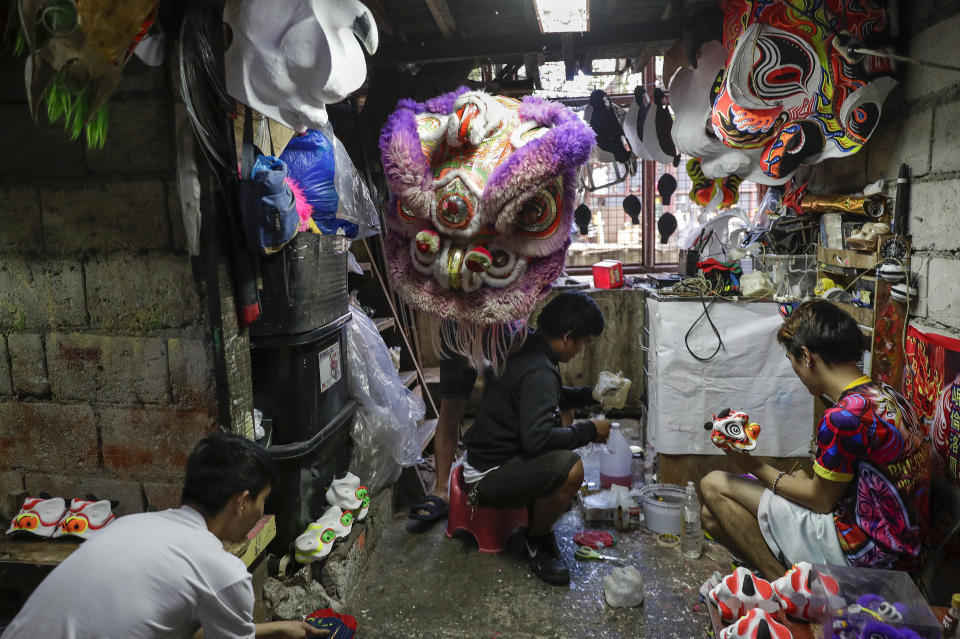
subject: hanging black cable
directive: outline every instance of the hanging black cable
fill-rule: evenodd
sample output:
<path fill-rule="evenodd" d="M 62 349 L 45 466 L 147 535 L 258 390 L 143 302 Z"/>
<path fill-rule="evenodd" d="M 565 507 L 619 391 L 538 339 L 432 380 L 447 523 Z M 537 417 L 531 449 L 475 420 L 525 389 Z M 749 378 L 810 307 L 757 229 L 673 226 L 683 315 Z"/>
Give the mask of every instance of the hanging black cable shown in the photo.
<path fill-rule="evenodd" d="M 692 324 L 686 333 L 684 339 L 685 345 L 689 353 L 696 359 L 704 362 L 712 360 L 718 353 L 721 348 L 725 348 L 719 331 L 710 317 L 709 310 L 716 301 L 716 297 L 712 298 L 708 307 L 702 294 L 700 294 L 699 298 L 703 307 L 703 311 Z M 689 338 L 691 333 L 703 317 L 706 317 L 707 321 L 717 338 L 718 343 L 714 351 L 708 357 L 702 357 L 696 354 L 689 345 Z"/>

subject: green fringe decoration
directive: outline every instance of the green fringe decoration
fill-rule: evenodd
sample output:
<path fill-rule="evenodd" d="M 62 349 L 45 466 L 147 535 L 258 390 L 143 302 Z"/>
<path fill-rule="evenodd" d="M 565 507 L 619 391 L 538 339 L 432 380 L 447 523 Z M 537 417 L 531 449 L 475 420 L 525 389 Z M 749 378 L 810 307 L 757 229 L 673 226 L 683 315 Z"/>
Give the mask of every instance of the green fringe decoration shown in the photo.
<path fill-rule="evenodd" d="M 78 140 L 83 133 L 88 149 L 102 149 L 104 145 L 108 126 L 108 116 L 106 106 L 101 106 L 96 113 L 91 114 L 90 96 L 87 90 L 83 90 L 78 93 L 72 93 L 66 88 L 65 74 L 61 71 L 44 91 L 43 98 L 46 102 L 48 119 L 53 125 L 63 118 L 64 128 L 72 140 Z"/>
<path fill-rule="evenodd" d="M 46 102 L 47 117 L 51 124 L 55 124 L 62 118 L 64 122 L 64 128 L 72 140 L 78 140 L 82 134 L 89 149 L 103 149 L 108 126 L 108 113 L 105 105 L 91 115 L 90 95 L 87 89 L 76 90 L 69 87 L 65 72 L 61 70 L 42 94 L 41 100 Z M 25 28 L 33 28 L 40 47 L 54 33 L 75 28 L 78 20 L 76 0 L 49 0 L 36 25 L 21 25 L 18 20 L 11 20 L 3 39 L 12 42 L 12 51 L 18 58 L 28 53 L 26 43 Z M 7 0 L 11 17 L 17 15 L 17 0 Z"/>

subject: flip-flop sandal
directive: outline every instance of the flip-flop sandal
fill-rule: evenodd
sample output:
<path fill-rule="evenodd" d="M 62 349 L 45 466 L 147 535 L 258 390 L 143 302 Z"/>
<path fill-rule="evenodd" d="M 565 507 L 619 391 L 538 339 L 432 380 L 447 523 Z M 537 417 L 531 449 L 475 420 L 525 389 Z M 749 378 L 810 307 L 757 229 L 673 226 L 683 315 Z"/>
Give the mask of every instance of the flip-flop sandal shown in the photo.
<path fill-rule="evenodd" d="M 410 509 L 408 518 L 415 521 L 421 521 L 432 522 L 446 517 L 449 511 L 449 506 L 443 499 L 434 495 L 428 495 L 421 500 L 417 505 Z"/>

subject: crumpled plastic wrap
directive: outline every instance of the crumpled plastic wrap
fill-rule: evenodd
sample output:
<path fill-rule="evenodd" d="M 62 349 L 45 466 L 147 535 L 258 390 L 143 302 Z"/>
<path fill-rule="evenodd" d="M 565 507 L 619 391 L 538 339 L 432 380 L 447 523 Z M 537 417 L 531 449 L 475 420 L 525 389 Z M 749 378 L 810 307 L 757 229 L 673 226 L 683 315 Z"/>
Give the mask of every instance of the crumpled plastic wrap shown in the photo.
<path fill-rule="evenodd" d="M 622 409 L 625 405 L 630 388 L 632 384 L 631 380 L 625 378 L 621 376 L 620 372 L 615 374 L 608 371 L 601 371 L 592 392 L 593 398 L 600 403 L 605 412 L 614 409 Z"/>
<path fill-rule="evenodd" d="M 420 440 L 417 427 L 426 412 L 423 400 L 403 385 L 393 365 L 389 351 L 373 321 L 357 308 L 350 306 L 352 320 L 347 325 L 348 385 L 350 396 L 359 404 L 352 431 L 354 448 L 350 471 L 361 479 L 371 495 L 396 481 L 403 467 L 415 465 L 420 455 Z"/>
<path fill-rule="evenodd" d="M 333 143 L 335 156 L 335 186 L 339 199 L 336 217 L 358 225 L 358 238 L 365 238 L 378 234 L 381 230 L 378 212 L 364 180 L 355 167 L 345 148 L 333 132 L 333 129 L 329 122 L 320 131 Z"/>
<path fill-rule="evenodd" d="M 642 579 L 638 570 L 634 566 L 628 565 L 622 567 L 614 568 L 610 575 L 603 577 L 603 589 L 606 602 L 612 607 L 630 607 L 642 604 L 644 597 Z"/>

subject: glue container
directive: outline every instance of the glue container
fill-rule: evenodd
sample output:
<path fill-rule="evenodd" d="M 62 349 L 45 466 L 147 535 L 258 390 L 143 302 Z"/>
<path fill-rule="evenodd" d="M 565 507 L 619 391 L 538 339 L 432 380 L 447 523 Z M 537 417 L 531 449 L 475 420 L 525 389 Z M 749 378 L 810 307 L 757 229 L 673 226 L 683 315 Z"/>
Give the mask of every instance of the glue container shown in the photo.
<path fill-rule="evenodd" d="M 619 422 L 612 422 L 607 443 L 607 451 L 602 453 L 600 457 L 600 482 L 602 488 L 608 488 L 613 484 L 618 484 L 629 488 L 632 483 L 631 463 L 632 455 L 630 448 L 621 430 Z"/>

